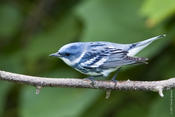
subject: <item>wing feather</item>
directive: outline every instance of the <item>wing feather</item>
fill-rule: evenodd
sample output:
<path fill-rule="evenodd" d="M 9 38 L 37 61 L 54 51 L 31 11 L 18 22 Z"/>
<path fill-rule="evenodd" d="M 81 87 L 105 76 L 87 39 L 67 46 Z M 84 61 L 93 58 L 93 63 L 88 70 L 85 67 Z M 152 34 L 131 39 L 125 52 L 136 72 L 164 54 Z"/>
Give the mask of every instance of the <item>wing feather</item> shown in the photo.
<path fill-rule="evenodd" d="M 138 58 L 130 57 L 126 54 L 128 54 L 128 51 L 122 49 L 115 46 L 110 45 L 102 43 L 91 43 L 90 47 L 87 49 L 89 49 L 87 54 L 83 57 L 81 65 L 82 67 L 95 68 L 100 68 L 104 69 L 113 68 L 119 67 L 125 65 L 138 63 L 145 62 L 146 60 L 142 58 Z M 86 63 L 91 63 L 89 64 L 84 64 Z M 90 61 L 92 62 L 87 62 Z"/>

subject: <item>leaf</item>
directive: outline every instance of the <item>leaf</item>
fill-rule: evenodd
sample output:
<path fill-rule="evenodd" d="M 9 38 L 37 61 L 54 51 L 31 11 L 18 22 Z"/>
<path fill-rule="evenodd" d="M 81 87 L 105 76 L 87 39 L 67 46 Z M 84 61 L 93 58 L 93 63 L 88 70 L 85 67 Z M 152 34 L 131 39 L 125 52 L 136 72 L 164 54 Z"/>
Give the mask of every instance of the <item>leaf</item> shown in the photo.
<path fill-rule="evenodd" d="M 100 92 L 98 90 L 82 89 L 61 88 L 42 88 L 39 95 L 35 95 L 35 88 L 31 87 L 27 87 L 23 88 L 20 98 L 20 115 L 23 117 L 41 117 L 45 116 L 60 117 L 70 116 L 73 117 L 77 117 L 83 113 L 93 102 L 98 96 Z M 55 78 L 61 77 L 65 77 L 63 78 L 70 77 L 77 78 L 78 74 L 78 72 L 77 72 L 69 67 L 62 66 L 58 68 L 60 69 L 55 69 L 54 71 L 47 73 L 43 73 L 42 76 L 47 77 L 57 77 Z"/>
<path fill-rule="evenodd" d="M 79 89 L 51 88 L 45 88 L 41 89 L 41 91 L 39 95 L 32 93 L 32 89 L 34 93 L 34 90 L 36 90 L 30 87 L 25 87 L 22 91 L 20 100 L 20 115 L 23 117 L 44 117 L 42 116 L 62 117 L 69 116 L 74 117 L 78 117 L 87 107 L 91 105 L 93 101 L 98 95 L 99 94 L 97 90 Z"/>
<path fill-rule="evenodd" d="M 148 21 L 150 21 L 147 23 L 150 23 L 154 25 L 157 24 L 173 15 L 175 12 L 175 1 L 173 0 L 145 0 L 145 2 L 144 2 L 142 7 L 141 12 L 143 15 L 148 17 Z"/>
<path fill-rule="evenodd" d="M 129 115 L 131 117 L 138 117 L 142 116 L 143 117 L 147 117 L 146 111 L 147 113 L 147 111 L 143 109 L 145 107 L 141 108 L 139 108 L 141 107 L 137 105 L 139 104 L 131 104 L 124 107 L 126 108 L 122 110 L 118 113 L 116 113 L 116 116 L 119 117 L 127 117 Z M 127 113 L 126 111 L 127 109 Z M 146 114 L 143 114 L 144 113 Z"/>
<path fill-rule="evenodd" d="M 98 99 L 94 101 L 93 105 L 92 105 L 80 116 L 83 117 L 105 117 L 109 116 L 108 113 L 112 112 L 110 111 L 116 110 L 116 105 L 120 105 L 124 99 L 123 94 L 122 92 L 118 92 L 112 91 L 112 94 L 109 99 L 105 99 L 105 93 L 103 90 L 103 95 L 99 96 Z M 117 93 L 117 95 L 112 95 L 115 93 Z"/>
<path fill-rule="evenodd" d="M 9 55 L 1 55 L 0 58 L 0 69 L 5 71 L 19 73 L 24 73 L 25 69 L 25 65 L 23 63 L 23 56 L 22 58 L 23 53 L 24 52 L 20 51 L 13 54 Z"/>
<path fill-rule="evenodd" d="M 132 43 L 145 40 L 146 39 L 156 36 L 160 34 L 161 30 L 156 28 L 152 29 L 148 29 L 144 24 L 144 22 L 143 18 L 139 14 L 139 10 L 141 6 L 142 2 L 143 1 L 137 0 L 132 0 L 134 1 L 126 0 L 100 0 L 102 1 L 96 0 L 92 0 L 88 1 L 84 1 L 75 11 L 84 21 L 85 25 L 84 33 L 82 37 L 82 41 L 108 41 L 118 43 Z M 166 44 L 166 40 L 161 39 L 163 40 L 157 40 L 157 42 L 152 44 L 148 48 L 144 49 L 141 55 L 148 56 L 153 56 L 157 52 Z"/>
<path fill-rule="evenodd" d="M 171 113 L 170 108 L 174 109 L 173 110 L 173 114 L 175 109 L 174 102 L 174 99 L 172 99 L 172 100 L 173 102 L 171 102 L 171 96 L 169 95 L 171 95 L 170 92 L 172 91 L 168 91 L 167 93 L 166 91 L 164 98 L 162 98 L 158 97 L 152 104 L 150 107 L 151 107 L 150 109 L 149 116 L 147 117 L 174 117 L 174 115 L 171 115 Z M 172 95 L 174 96 L 172 98 L 174 98 L 175 96 L 175 92 L 174 90 Z M 171 103 L 173 103 L 172 104 L 172 108 L 171 106 Z"/>
<path fill-rule="evenodd" d="M 67 43 L 72 42 L 76 37 L 79 32 L 79 23 L 74 16 L 70 14 L 69 16 L 66 16 L 56 23 L 53 28 L 49 29 L 49 31 L 48 32 L 44 31 L 32 37 L 31 42 L 28 46 L 26 50 L 26 55 L 29 60 L 35 60 L 41 57 L 45 56 L 49 57 L 47 56 L 52 53 L 57 51 L 59 48 L 60 47 Z"/>
<path fill-rule="evenodd" d="M 11 85 L 10 83 L 6 82 L 0 82 L 0 115 L 1 117 L 4 109 L 4 106 L 6 105 L 4 105 L 6 101 L 7 97 L 6 99 L 6 96 Z"/>
<path fill-rule="evenodd" d="M 17 32 L 22 21 L 22 17 L 20 12 L 18 8 L 14 5 L 10 4 L 0 4 L 0 36 L 5 37 L 10 37 L 15 36 L 13 35 Z"/>
<path fill-rule="evenodd" d="M 51 74 L 46 73 L 45 75 L 45 73 L 43 74 L 41 75 L 45 77 L 60 78 L 78 78 L 80 74 L 80 73 L 72 68 L 70 68 L 70 66 L 63 65 L 61 66 L 58 65 L 57 68 L 58 69 L 52 70 L 53 71 L 49 73 Z"/>

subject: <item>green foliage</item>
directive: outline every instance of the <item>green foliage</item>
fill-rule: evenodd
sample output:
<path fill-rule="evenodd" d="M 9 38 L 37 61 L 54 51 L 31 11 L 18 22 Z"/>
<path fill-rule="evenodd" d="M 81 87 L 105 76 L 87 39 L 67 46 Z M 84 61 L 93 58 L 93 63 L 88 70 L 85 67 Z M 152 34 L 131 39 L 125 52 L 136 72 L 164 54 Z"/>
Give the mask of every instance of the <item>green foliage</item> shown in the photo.
<path fill-rule="evenodd" d="M 171 15 L 172 17 L 175 12 L 175 1 L 171 0 L 145 0 L 144 4 L 143 5 L 142 11 L 143 15 L 147 16 L 152 23 L 156 24 L 170 17 Z"/>
<path fill-rule="evenodd" d="M 142 1 L 138 0 L 132 0 L 134 1 L 128 0 L 110 0 L 109 2 L 105 0 L 103 0 L 100 2 L 96 0 L 96 1 L 90 0 L 92 1 L 86 1 L 78 7 L 77 13 L 85 20 L 85 30 L 82 39 L 82 41 L 108 41 L 122 43 L 132 43 L 143 40 L 144 39 L 160 34 L 160 28 L 158 32 L 157 29 L 150 29 L 145 26 L 143 18 L 139 15 L 138 10 L 140 8 Z M 158 42 L 153 46 L 151 46 L 143 51 L 142 55 L 146 56 L 150 56 L 155 55 L 155 53 L 161 49 L 166 42 L 166 40 L 162 40 Z"/>
<path fill-rule="evenodd" d="M 0 82 L 0 95 L 1 93 L 0 100 L 0 116 L 2 116 L 4 109 L 3 107 L 5 107 L 5 103 L 8 91 L 11 85 L 12 84 L 6 83 L 4 83 Z"/>
<path fill-rule="evenodd" d="M 10 37 L 14 36 L 15 32 L 16 34 L 19 29 L 19 26 L 21 21 L 21 17 L 22 17 L 20 12 L 18 8 L 17 7 L 17 6 L 10 4 L 0 4 L 0 36 L 9 37 Z"/>
<path fill-rule="evenodd" d="M 174 68 L 175 64 L 174 60 L 175 58 L 174 52 L 175 48 L 174 40 L 175 38 L 174 28 L 175 24 L 174 16 L 175 8 L 175 3 L 171 0 L 114 0 L 86 0 L 82 1 L 72 0 L 67 1 L 63 0 L 52 2 L 48 0 L 38 1 L 39 2 L 26 0 L 27 1 L 4 1 L 0 2 L 0 69 L 6 71 L 39 76 L 61 78 L 61 77 L 68 78 L 79 78 L 86 77 L 66 65 L 62 61 L 48 55 L 56 51 L 65 44 L 77 41 L 107 41 L 119 43 L 132 43 L 165 33 L 169 36 L 155 42 L 141 52 L 138 56 L 141 56 L 150 58 L 150 64 L 146 65 L 139 65 L 122 70 L 118 77 L 119 80 L 123 79 L 140 80 L 160 80 L 169 78 L 175 76 Z M 0 116 L 8 117 L 9 115 L 13 115 L 15 117 L 63 117 L 67 116 L 76 117 L 129 117 L 138 117 L 142 116 L 145 117 L 170 116 L 170 93 L 166 93 L 165 98 L 160 98 L 158 94 L 141 92 L 129 92 L 113 91 L 110 99 L 106 100 L 105 97 L 105 91 L 84 89 L 56 88 L 42 88 L 40 94 L 36 96 L 34 87 L 19 85 L 14 85 L 0 80 Z"/>
<path fill-rule="evenodd" d="M 173 93 L 171 94 L 171 91 L 169 91 L 165 93 L 165 97 L 161 99 L 160 98 L 153 102 L 151 105 L 150 113 L 148 117 L 155 117 L 159 116 L 160 117 L 164 117 L 169 116 L 167 117 L 172 117 L 174 116 L 173 112 L 174 113 L 175 106 L 174 105 L 174 98 L 175 94 L 174 94 L 175 92 L 173 91 L 172 91 Z"/>
<path fill-rule="evenodd" d="M 36 60 L 37 59 L 44 55 L 48 56 L 49 53 L 53 53 L 53 52 L 64 44 L 65 44 L 74 40 L 79 32 L 79 24 L 77 20 L 76 21 L 76 17 L 70 14 L 67 16 L 63 17 L 60 21 L 55 23 L 48 31 L 44 31 L 38 34 L 33 36 L 31 40 L 33 40 L 29 44 L 26 51 L 27 58 L 31 60 L 32 59 Z M 42 41 L 42 45 L 41 43 Z"/>
<path fill-rule="evenodd" d="M 99 92 L 94 90 L 76 89 L 64 89 L 52 88 L 42 89 L 40 94 L 38 95 L 32 93 L 32 89 L 29 87 L 25 87 L 27 88 L 24 88 L 22 92 L 23 92 L 20 101 L 21 99 L 21 116 L 24 117 L 39 117 L 48 116 L 52 115 L 52 117 L 56 117 L 60 116 L 63 117 L 67 116 L 76 117 L 85 111 L 88 106 L 90 106 L 97 97 L 99 93 Z M 33 87 L 33 91 L 35 90 Z M 52 109 L 47 109 L 50 108 Z"/>

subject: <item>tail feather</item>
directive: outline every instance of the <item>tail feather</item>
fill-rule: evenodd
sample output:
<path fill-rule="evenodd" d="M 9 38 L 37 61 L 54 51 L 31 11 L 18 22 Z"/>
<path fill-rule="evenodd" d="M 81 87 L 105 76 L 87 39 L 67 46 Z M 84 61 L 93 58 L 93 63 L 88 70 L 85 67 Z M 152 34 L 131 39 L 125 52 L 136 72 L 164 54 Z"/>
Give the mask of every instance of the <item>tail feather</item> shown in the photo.
<path fill-rule="evenodd" d="M 165 34 L 161 35 L 145 40 L 140 42 L 134 43 L 137 44 L 137 47 L 142 46 L 144 46 L 148 44 L 148 45 L 152 43 L 154 41 L 158 39 L 162 38 L 166 36 Z"/>
<path fill-rule="evenodd" d="M 125 58 L 129 60 L 136 61 L 132 64 L 137 64 L 141 63 L 148 64 L 147 60 L 148 62 L 149 59 L 148 58 L 138 57 L 132 57 L 128 56 Z"/>
<path fill-rule="evenodd" d="M 162 38 L 166 36 L 165 34 L 161 35 L 145 40 L 140 42 L 139 42 L 131 44 L 131 45 L 128 51 L 128 56 L 134 56 L 135 55 L 150 44 L 154 41 L 158 39 Z"/>

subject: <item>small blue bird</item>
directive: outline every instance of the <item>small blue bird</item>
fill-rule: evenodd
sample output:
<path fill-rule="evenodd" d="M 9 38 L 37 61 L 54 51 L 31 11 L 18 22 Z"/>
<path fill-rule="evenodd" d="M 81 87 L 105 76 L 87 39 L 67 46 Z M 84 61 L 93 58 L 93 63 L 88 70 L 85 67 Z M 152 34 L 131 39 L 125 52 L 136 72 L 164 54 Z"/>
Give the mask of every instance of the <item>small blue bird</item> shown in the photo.
<path fill-rule="evenodd" d="M 145 61 L 149 60 L 147 58 L 143 58 L 137 57 L 134 56 L 144 48 L 150 44 L 155 40 L 165 37 L 165 35 L 160 35 L 140 42 L 129 44 L 121 44 L 99 41 L 101 42 L 78 42 L 67 44 L 62 47 L 58 50 L 58 52 L 52 54 L 49 56 L 54 56 L 59 58 L 61 59 L 67 64 L 82 73 L 91 76 L 90 78 L 98 77 L 103 76 L 101 77 L 106 77 L 112 72 L 117 71 L 115 75 L 114 75 L 112 79 L 114 82 L 116 78 L 119 70 L 123 66 L 131 64 L 144 63 L 148 63 Z"/>

